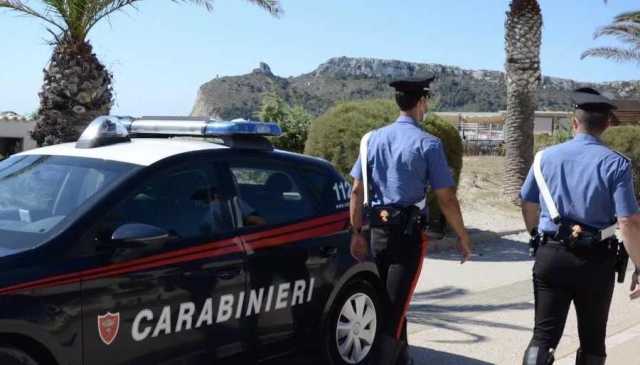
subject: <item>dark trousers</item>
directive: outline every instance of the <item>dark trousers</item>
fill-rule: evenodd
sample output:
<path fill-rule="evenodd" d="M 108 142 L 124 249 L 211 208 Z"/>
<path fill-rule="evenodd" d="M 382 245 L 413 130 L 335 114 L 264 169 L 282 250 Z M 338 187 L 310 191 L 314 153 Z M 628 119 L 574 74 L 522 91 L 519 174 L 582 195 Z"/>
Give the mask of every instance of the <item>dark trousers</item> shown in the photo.
<path fill-rule="evenodd" d="M 381 329 L 383 334 L 397 340 L 404 345 L 401 357 L 401 361 L 408 356 L 406 347 L 407 341 L 407 334 L 406 313 L 419 276 L 426 248 L 426 240 L 422 235 L 422 231 L 419 227 L 409 235 L 404 235 L 404 228 L 399 226 L 371 228 L 371 240 L 372 252 L 382 279 L 386 286 L 386 297 L 388 311 L 382 317 Z"/>
<path fill-rule="evenodd" d="M 563 332 L 571 302 L 573 302 L 576 310 L 581 351 L 586 355 L 606 356 L 605 343 L 607 321 L 615 282 L 615 253 L 605 248 L 576 251 L 568 249 L 556 243 L 548 243 L 538 249 L 534 268 L 535 326 L 533 338 L 530 345 L 548 349 L 556 349 Z"/>

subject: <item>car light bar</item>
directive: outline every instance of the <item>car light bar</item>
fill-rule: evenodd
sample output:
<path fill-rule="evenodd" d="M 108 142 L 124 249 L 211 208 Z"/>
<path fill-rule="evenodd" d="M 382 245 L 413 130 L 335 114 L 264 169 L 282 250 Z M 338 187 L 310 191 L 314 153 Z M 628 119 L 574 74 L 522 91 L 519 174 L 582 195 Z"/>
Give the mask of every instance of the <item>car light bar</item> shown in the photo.
<path fill-rule="evenodd" d="M 131 136 L 152 136 L 156 135 L 165 137 L 174 136 L 217 137 L 232 136 L 279 136 L 283 133 L 277 123 L 266 123 L 236 119 L 229 121 L 221 121 L 207 118 L 189 117 L 145 117 L 139 118 L 108 116 L 104 116 L 96 119 L 87 127 L 76 144 L 77 148 L 91 148 L 124 141 L 128 141 Z"/>

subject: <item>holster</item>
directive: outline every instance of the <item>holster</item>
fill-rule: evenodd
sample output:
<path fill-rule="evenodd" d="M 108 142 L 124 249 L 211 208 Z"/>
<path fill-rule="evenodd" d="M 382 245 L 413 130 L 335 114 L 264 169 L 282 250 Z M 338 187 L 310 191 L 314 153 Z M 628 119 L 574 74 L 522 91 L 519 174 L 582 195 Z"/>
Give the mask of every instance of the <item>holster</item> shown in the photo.
<path fill-rule="evenodd" d="M 616 264 L 615 268 L 617 273 L 617 279 L 618 283 L 624 283 L 626 276 L 627 269 L 629 260 L 629 255 L 623 243 L 623 242 L 616 240 L 618 244 L 617 253 Z"/>
<path fill-rule="evenodd" d="M 543 236 L 538 232 L 538 228 L 536 227 L 531 230 L 530 234 L 529 249 L 529 253 L 531 257 L 535 257 L 538 249 L 540 247 Z"/>

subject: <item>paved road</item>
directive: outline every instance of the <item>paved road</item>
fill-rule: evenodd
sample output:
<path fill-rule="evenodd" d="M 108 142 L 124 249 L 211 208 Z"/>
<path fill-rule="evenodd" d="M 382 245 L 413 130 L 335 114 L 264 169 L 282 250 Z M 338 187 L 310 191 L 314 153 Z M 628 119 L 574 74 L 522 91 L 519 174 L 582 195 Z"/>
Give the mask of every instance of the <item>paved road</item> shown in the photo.
<path fill-rule="evenodd" d="M 421 364 L 455 365 L 460 364 L 518 364 L 530 338 L 533 321 L 533 301 L 531 277 L 532 262 L 527 254 L 526 235 L 522 234 L 508 237 L 479 245 L 478 254 L 474 261 L 461 266 L 456 261 L 455 252 L 444 252 L 431 255 L 426 261 L 419 285 L 410 310 L 410 341 L 415 362 Z M 640 365 L 640 302 L 630 302 L 627 296 L 628 284 L 617 286 L 609 323 L 609 365 Z M 575 315 L 572 310 L 557 356 L 561 365 L 572 365 L 578 345 Z"/>
<path fill-rule="evenodd" d="M 533 321 L 533 299 L 531 278 L 532 260 L 528 257 L 527 234 L 519 234 L 505 237 L 477 245 L 477 253 L 472 262 L 460 266 L 456 251 L 447 251 L 428 255 L 409 313 L 411 351 L 416 365 L 512 365 L 521 363 L 521 356 L 530 339 Z M 640 302 L 630 302 L 627 297 L 628 283 L 616 287 L 608 329 L 609 336 L 608 340 L 609 358 L 606 365 L 640 365 Z M 575 313 L 571 312 L 563 339 L 557 352 L 558 365 L 573 365 L 578 344 Z M 294 365 L 310 365 L 312 361 L 297 361 Z"/>

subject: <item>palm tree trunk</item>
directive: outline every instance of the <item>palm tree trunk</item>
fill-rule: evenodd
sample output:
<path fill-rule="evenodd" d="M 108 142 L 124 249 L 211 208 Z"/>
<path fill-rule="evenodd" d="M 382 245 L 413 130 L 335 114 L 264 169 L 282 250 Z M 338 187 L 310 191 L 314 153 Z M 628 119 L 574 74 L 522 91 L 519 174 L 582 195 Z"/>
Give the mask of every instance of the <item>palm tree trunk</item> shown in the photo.
<path fill-rule="evenodd" d="M 38 121 L 32 135 L 40 146 L 75 141 L 86 125 L 98 116 L 109 114 L 112 104 L 112 75 L 101 63 L 93 53 L 91 45 L 87 42 L 73 42 L 67 36 L 57 40 L 55 48 L 49 64 L 44 73 L 44 82 L 40 97 L 40 108 L 38 112 Z"/>
<path fill-rule="evenodd" d="M 535 114 L 537 104 L 536 95 L 541 78 L 540 63 L 540 55 L 542 20 L 541 10 L 537 0 L 512 0 L 505 24 L 506 31 L 505 35 L 506 53 L 507 114 L 504 129 L 505 136 L 506 158 L 503 191 L 505 197 L 514 203 L 518 202 L 519 191 L 525 179 L 533 159 L 533 133 Z"/>

